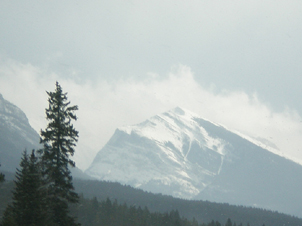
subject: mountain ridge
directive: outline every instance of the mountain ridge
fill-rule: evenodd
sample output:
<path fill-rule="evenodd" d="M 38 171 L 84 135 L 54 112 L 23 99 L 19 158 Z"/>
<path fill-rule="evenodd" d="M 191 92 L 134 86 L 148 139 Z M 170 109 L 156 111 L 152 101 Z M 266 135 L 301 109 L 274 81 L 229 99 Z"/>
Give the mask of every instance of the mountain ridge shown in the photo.
<path fill-rule="evenodd" d="M 302 197 L 298 192 L 300 185 L 302 188 L 302 166 L 292 160 L 280 156 L 250 141 L 218 124 L 208 121 L 189 111 L 180 108 L 176 108 L 170 111 L 162 113 L 136 125 L 118 128 L 108 142 L 99 152 L 86 173 L 95 179 L 115 181 L 151 192 L 165 194 L 187 199 L 200 199 L 218 202 L 227 202 L 238 205 L 257 206 L 302 216 L 302 210 L 298 204 L 298 200 L 302 201 Z M 285 198 L 289 199 L 282 203 L 280 200 Z"/>
<path fill-rule="evenodd" d="M 131 184 L 136 187 L 141 187 L 143 183 L 146 187 L 151 186 L 156 187 L 158 180 L 169 186 L 171 182 L 173 183 L 186 184 L 185 189 L 179 196 L 189 198 L 193 197 L 188 193 L 198 194 L 199 192 L 193 184 L 187 182 L 186 178 L 195 177 L 202 175 L 205 177 L 211 177 L 216 174 L 218 169 L 214 173 L 213 169 L 208 169 L 204 167 L 199 167 L 196 172 L 192 173 L 191 175 L 187 175 L 187 167 L 192 168 L 190 161 L 187 160 L 192 154 L 191 149 L 196 146 L 195 140 L 201 140 L 200 135 L 197 130 L 200 129 L 189 123 L 192 118 L 190 114 L 187 118 L 187 113 L 180 108 L 175 108 L 174 110 L 180 117 L 171 119 L 171 114 L 175 115 L 173 111 L 158 115 L 155 116 L 150 119 L 143 122 L 132 127 L 124 127 L 118 128 L 113 136 L 115 140 L 111 140 L 107 143 L 108 147 L 118 139 L 124 140 L 129 145 L 134 145 L 126 141 L 130 137 L 141 145 L 147 148 L 152 148 L 156 150 L 156 152 L 145 152 L 148 156 L 141 155 L 138 149 L 142 150 L 139 146 L 131 148 L 136 151 L 136 161 L 131 161 L 130 165 L 136 167 L 132 170 L 123 165 L 123 171 L 128 171 L 127 175 L 122 174 L 122 178 L 118 176 L 120 168 L 111 169 L 109 171 L 103 168 L 99 170 L 108 172 L 108 174 L 112 174 L 112 170 L 115 170 L 115 177 L 119 179 L 122 182 L 128 175 L 132 178 L 136 178 L 135 174 L 140 173 L 140 179 Z M 202 131 L 204 137 L 207 141 L 196 145 L 201 145 L 208 149 L 216 149 L 218 162 L 223 155 L 221 146 L 223 145 L 218 139 L 214 140 L 207 136 L 206 131 Z M 161 177 L 161 172 L 165 170 L 161 166 L 160 162 L 166 162 L 177 167 L 177 175 L 171 172 L 166 172 L 165 177 Z M 153 174 L 149 176 L 147 175 L 150 171 L 145 174 L 140 170 L 140 161 L 144 161 L 150 169 L 160 169 L 158 170 L 152 170 Z M 148 160 L 151 158 L 157 159 L 157 163 Z M 126 152 L 122 157 L 130 159 Z M 104 158 L 104 155 L 100 155 L 95 158 Z M 97 179 L 105 179 L 108 177 L 104 176 Z M 186 134 L 181 131 L 186 129 Z M 148 137 L 149 141 L 143 138 Z M 174 179 L 170 177 L 179 177 Z M 210 148 L 206 146 L 210 144 Z M 93 176 L 92 172 L 89 176 Z M 141 179 L 143 175 L 145 178 Z M 205 186 L 201 184 L 198 186 Z M 174 195 L 177 196 L 176 192 Z"/>
<path fill-rule="evenodd" d="M 23 111 L 15 105 L 4 99 L 0 93 L 0 142 L 1 146 L 0 151 L 1 160 L 0 158 L 1 166 L 1 170 L 7 171 L 14 172 L 19 165 L 20 160 L 22 152 L 26 149 L 30 151 L 39 147 L 39 142 L 40 138 L 38 134 L 30 125 L 28 119 Z"/>

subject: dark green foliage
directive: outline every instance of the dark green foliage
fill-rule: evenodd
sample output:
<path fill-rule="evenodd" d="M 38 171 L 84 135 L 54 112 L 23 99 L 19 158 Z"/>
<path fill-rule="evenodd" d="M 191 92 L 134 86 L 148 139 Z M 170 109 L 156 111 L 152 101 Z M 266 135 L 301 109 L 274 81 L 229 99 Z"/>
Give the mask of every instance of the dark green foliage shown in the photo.
<path fill-rule="evenodd" d="M 5 175 L 0 172 L 0 182 L 3 182 L 5 179 Z M 1 167 L 1 163 L 0 165 Z"/>
<path fill-rule="evenodd" d="M 44 225 L 45 213 L 45 206 L 43 197 L 44 197 L 42 186 L 43 186 L 39 164 L 38 159 L 35 155 L 34 149 L 29 156 L 25 150 L 21 159 L 20 165 L 20 169 L 17 169 L 15 183 L 15 187 L 13 191 L 12 205 L 8 205 L 4 213 L 3 225 L 9 225 L 14 221 L 14 225 L 26 226 L 37 225 Z"/>
<path fill-rule="evenodd" d="M 189 219 L 193 219 L 193 217 L 200 222 L 211 222 L 214 218 L 214 223 L 217 221 L 224 225 L 229 218 L 239 226 L 241 222 L 245 225 L 249 222 L 251 226 L 260 226 L 264 224 L 267 226 L 283 226 L 302 225 L 302 219 L 273 211 L 258 208 L 230 205 L 224 202 L 224 204 L 205 201 L 187 200 L 180 199 L 169 196 L 158 194 L 154 194 L 137 189 L 114 182 L 98 181 L 85 181 L 75 180 L 74 184 L 78 193 L 83 193 L 85 197 L 92 198 L 95 196 L 100 200 L 104 200 L 108 197 L 112 200 L 117 199 L 120 204 L 126 203 L 129 206 L 135 205 L 138 206 L 146 206 L 150 212 L 169 212 L 173 209 L 177 209 L 181 215 L 181 217 L 185 217 Z"/>
<path fill-rule="evenodd" d="M 99 203 L 95 197 L 90 200 L 85 199 L 82 197 L 80 201 L 81 205 L 77 206 L 78 218 L 82 225 L 97 226 L 101 225 L 104 226 L 142 226 L 140 225 L 149 226 L 223 226 L 220 222 L 212 220 L 211 222 L 199 224 L 194 217 L 193 220 L 188 220 L 187 218 L 181 217 L 177 210 L 171 210 L 171 211 L 162 213 L 158 212 L 153 212 L 149 211 L 147 207 L 142 208 L 134 205 L 128 206 L 124 203 L 119 205 L 116 199 L 113 203 L 109 198 Z M 236 226 L 236 223 L 232 224 L 230 217 L 224 225 L 227 226 Z"/>
<path fill-rule="evenodd" d="M 142 208 L 138 205 L 133 204 L 129 205 L 125 203 L 121 204 L 117 200 L 111 201 L 108 197 L 99 203 L 96 197 L 90 199 L 86 199 L 81 195 L 79 205 L 74 204 L 70 206 L 70 211 L 74 217 L 77 217 L 79 222 L 84 226 L 89 226 L 100 225 L 104 226 L 109 225 L 117 225 L 121 226 L 126 225 L 144 225 L 146 226 L 165 225 L 196 226 L 224 226 L 228 221 L 221 221 L 217 220 L 221 214 L 221 212 L 217 212 L 210 215 L 216 220 L 207 221 L 206 219 L 197 221 L 196 218 L 185 218 L 183 213 L 172 209 L 175 208 L 179 208 L 179 206 L 170 206 L 172 210 L 162 212 L 151 210 L 146 207 Z M 265 225 L 269 226 L 288 225 L 286 226 L 296 225 L 302 225 L 302 220 L 300 219 L 276 213 L 274 213 L 276 219 L 279 219 L 279 223 L 276 224 L 274 220 L 270 220 L 272 216 L 268 216 Z M 252 218 L 246 214 L 246 218 L 243 223 L 236 224 L 239 226 L 245 226 L 249 225 L 254 226 L 260 226 L 264 223 L 246 224 Z M 230 220 L 234 217 L 237 218 L 236 214 L 242 214 L 239 210 L 244 207 L 237 207 L 236 211 L 232 212 Z M 9 220 L 12 219 L 9 214 L 9 212 L 6 212 L 4 218 Z M 162 206 L 166 200 L 162 198 L 165 196 L 160 196 L 164 202 L 158 202 Z M 268 214 L 268 211 L 261 210 L 262 215 Z M 225 205 L 223 204 L 218 204 L 212 203 L 212 205 Z M 257 219 L 257 215 L 251 215 Z M 8 191 L 1 190 L 6 194 Z M 11 189 L 11 187 L 7 187 L 7 190 Z M 124 197 L 129 194 L 124 193 Z M 155 202 L 160 200 L 155 198 Z M 249 211 L 254 211 L 251 207 Z M 234 207 L 227 205 L 232 209 Z M 232 226 L 236 226 L 234 222 Z M 0 199 L 2 195 L 0 192 Z M 169 201 L 167 204 L 170 205 Z"/>
<path fill-rule="evenodd" d="M 221 226 L 220 222 L 216 221 L 216 223 L 213 219 L 207 226 Z M 203 225 L 205 225 L 204 223 Z"/>
<path fill-rule="evenodd" d="M 91 200 L 82 199 L 79 207 L 78 214 L 79 212 L 78 218 L 82 225 L 99 226 L 97 225 L 108 226 L 139 226 L 143 225 L 166 226 L 190 226 L 193 224 L 185 218 L 181 218 L 178 212 L 173 210 L 169 213 L 160 213 L 156 212 L 154 213 L 150 213 L 146 206 L 143 210 L 141 207 L 131 206 L 128 207 L 126 204 L 118 204 L 116 199 L 113 203 L 108 197 L 106 200 L 99 203 L 95 197 Z"/>
<path fill-rule="evenodd" d="M 0 182 L 3 182 L 5 179 L 5 175 L 1 173 L 0 174 Z"/>
<path fill-rule="evenodd" d="M 230 218 L 228 218 L 226 223 L 225 226 L 233 226 L 232 222 Z"/>
<path fill-rule="evenodd" d="M 0 226 L 18 226 L 18 225 L 15 220 L 14 211 L 12 206 L 10 205 L 8 205 L 3 214 L 2 222 L 1 222 Z"/>
<path fill-rule="evenodd" d="M 67 99 L 67 94 L 63 92 L 61 87 L 57 81 L 55 92 L 47 92 L 48 96 L 49 107 L 46 110 L 46 116 L 48 123 L 46 129 L 41 131 L 41 144 L 43 144 L 43 148 L 38 152 L 41 154 L 42 172 L 43 177 L 47 194 L 47 199 L 49 219 L 52 221 L 53 225 L 58 225 L 62 226 L 67 225 L 77 225 L 72 217 L 68 215 L 69 210 L 67 205 L 70 203 L 78 203 L 78 195 L 74 192 L 74 188 L 72 182 L 72 177 L 68 166 L 74 167 L 75 163 L 69 158 L 74 155 L 74 150 L 78 137 L 78 133 L 71 123 L 72 120 L 76 120 L 77 118 L 73 111 L 79 110 L 77 106 L 69 106 L 70 104 Z"/>
<path fill-rule="evenodd" d="M 2 220 L 1 216 L 3 216 L 3 214 L 9 204 L 11 204 L 12 200 L 12 190 L 13 190 L 15 186 L 13 181 L 6 180 L 6 181 L 0 184 L 0 223 Z"/>

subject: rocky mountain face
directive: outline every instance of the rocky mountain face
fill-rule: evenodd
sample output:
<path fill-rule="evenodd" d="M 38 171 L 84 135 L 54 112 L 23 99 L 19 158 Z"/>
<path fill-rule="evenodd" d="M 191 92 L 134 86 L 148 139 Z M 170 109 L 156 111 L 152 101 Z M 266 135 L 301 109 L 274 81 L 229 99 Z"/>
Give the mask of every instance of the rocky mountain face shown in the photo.
<path fill-rule="evenodd" d="M 31 127 L 27 118 L 23 111 L 16 106 L 4 99 L 0 93 L 0 160 L 1 166 L 0 170 L 3 171 L 14 172 L 19 165 L 22 152 L 26 149 L 29 153 L 32 149 L 36 149 L 39 145 L 40 138 L 37 132 Z"/>
<path fill-rule="evenodd" d="M 165 194 L 188 199 L 199 199 L 243 205 L 262 207 L 296 215 L 302 217 L 302 196 L 300 190 L 302 186 L 302 166 L 292 161 L 268 151 L 221 126 L 203 119 L 195 114 L 180 108 L 176 108 L 165 113 L 157 115 L 144 122 L 133 126 L 118 128 L 108 142 L 99 152 L 91 165 L 85 172 L 92 177 L 101 180 L 116 181 L 152 192 Z"/>

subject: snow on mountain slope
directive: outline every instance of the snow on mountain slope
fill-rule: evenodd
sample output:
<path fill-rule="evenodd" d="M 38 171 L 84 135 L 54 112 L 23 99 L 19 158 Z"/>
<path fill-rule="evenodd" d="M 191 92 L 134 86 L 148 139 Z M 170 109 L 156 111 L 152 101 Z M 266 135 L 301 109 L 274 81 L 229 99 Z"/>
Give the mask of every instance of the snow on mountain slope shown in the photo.
<path fill-rule="evenodd" d="M 86 170 L 87 174 L 96 179 L 114 181 L 126 184 L 152 192 L 166 194 L 181 198 L 200 199 L 218 202 L 226 202 L 239 205 L 257 206 L 291 214 L 302 216 L 302 196 L 300 190 L 302 186 L 302 166 L 290 160 L 276 154 L 276 150 L 267 150 L 258 142 L 228 130 L 224 127 L 206 120 L 191 112 L 180 108 L 176 108 L 170 111 L 157 115 L 137 125 L 118 128 L 108 142 L 98 153 L 90 167 Z"/>
<path fill-rule="evenodd" d="M 177 197 L 192 198 L 208 185 L 219 172 L 224 160 L 226 142 L 220 139 L 209 136 L 206 130 L 199 126 L 195 119 L 199 117 L 195 114 L 176 107 L 174 110 L 161 114 L 155 116 L 144 122 L 134 126 L 124 127 L 117 129 L 114 135 L 106 145 L 97 155 L 90 168 L 86 171 L 89 175 L 98 179 L 118 181 L 122 183 L 129 184 L 150 191 L 171 194 Z"/>
<path fill-rule="evenodd" d="M 39 140 L 40 138 L 36 131 L 31 127 L 27 118 L 23 111 L 16 106 L 4 99 L 0 93 L 0 156 L 1 170 L 9 171 L 14 172 L 19 165 L 21 154 L 25 149 L 30 150 L 39 146 Z"/>

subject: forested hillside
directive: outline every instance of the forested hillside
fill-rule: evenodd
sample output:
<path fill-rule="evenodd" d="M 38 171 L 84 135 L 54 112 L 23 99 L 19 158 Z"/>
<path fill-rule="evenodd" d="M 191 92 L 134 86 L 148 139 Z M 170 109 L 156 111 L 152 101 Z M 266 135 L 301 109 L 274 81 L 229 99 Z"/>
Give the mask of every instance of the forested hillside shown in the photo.
<path fill-rule="evenodd" d="M 152 212 L 169 212 L 172 210 L 178 210 L 181 216 L 191 219 L 195 218 L 199 222 L 209 222 L 213 220 L 221 222 L 226 222 L 229 217 L 235 222 L 240 223 L 240 222 L 245 223 L 249 222 L 251 226 L 254 225 L 263 225 L 261 224 L 276 226 L 291 225 L 302 225 L 302 219 L 273 211 L 256 208 L 240 206 L 230 205 L 226 203 L 222 204 L 205 201 L 199 201 L 179 199 L 164 195 L 145 192 L 139 189 L 136 189 L 129 186 L 125 186 L 118 183 L 101 181 L 89 181 L 75 180 L 74 185 L 78 193 L 82 193 L 85 197 L 90 198 L 97 197 L 98 200 L 104 200 L 108 197 L 112 200 L 118 199 L 117 200 L 119 204 L 127 203 L 130 206 L 136 206 L 147 207 Z"/>
<path fill-rule="evenodd" d="M 229 218 L 233 225 L 239 225 L 262 226 L 298 226 L 302 225 L 302 219 L 276 212 L 255 208 L 215 203 L 204 201 L 193 201 L 178 199 L 172 197 L 159 194 L 154 194 L 135 189 L 129 186 L 124 186 L 118 183 L 99 181 L 92 181 L 74 180 L 76 191 L 80 193 L 80 203 L 71 206 L 71 212 L 83 226 L 100 225 L 196 225 L 197 221 L 199 225 L 214 226 L 225 225 Z M 7 204 L 11 202 L 12 192 L 14 185 L 13 181 L 6 181 L 0 185 L 0 218 Z"/>
<path fill-rule="evenodd" d="M 126 203 L 122 204 L 118 204 L 117 200 L 112 201 L 108 198 L 102 202 L 98 202 L 96 198 L 90 200 L 84 199 L 81 200 L 81 205 L 74 209 L 73 213 L 77 213 L 78 221 L 83 225 L 96 226 L 100 225 L 111 226 L 139 226 L 143 225 L 154 226 L 221 226 L 223 225 L 230 226 L 236 225 L 235 221 L 233 225 L 231 219 L 227 219 L 226 224 L 213 220 L 208 223 L 198 223 L 195 218 L 189 220 L 181 216 L 178 210 L 173 210 L 162 213 L 160 212 L 150 212 L 148 208 L 139 206 L 132 205 L 128 206 Z M 241 223 L 237 225 L 247 225 Z"/>

